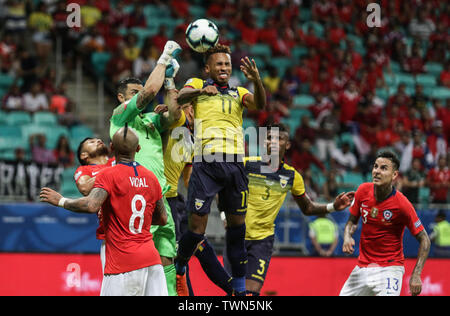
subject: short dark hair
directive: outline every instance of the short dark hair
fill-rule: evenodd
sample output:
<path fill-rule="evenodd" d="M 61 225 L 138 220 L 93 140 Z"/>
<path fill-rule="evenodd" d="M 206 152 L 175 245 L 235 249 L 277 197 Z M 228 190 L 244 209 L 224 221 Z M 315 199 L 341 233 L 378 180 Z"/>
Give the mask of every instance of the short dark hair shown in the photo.
<path fill-rule="evenodd" d="M 86 165 L 87 163 L 83 160 L 80 158 L 80 156 L 82 152 L 82 148 L 85 142 L 91 139 L 95 139 L 91 137 L 87 137 L 82 141 L 81 141 L 77 149 L 77 156 L 78 160 L 81 165 Z"/>
<path fill-rule="evenodd" d="M 282 123 L 275 123 L 267 126 L 268 131 L 269 131 L 273 128 L 278 128 L 279 130 L 279 132 L 285 132 L 289 135 L 288 136 L 290 135 L 290 130 L 288 126 Z"/>
<path fill-rule="evenodd" d="M 141 80 L 137 78 L 133 77 L 129 77 L 122 80 L 117 84 L 117 93 L 120 93 L 125 94 L 127 89 L 128 84 L 138 84 L 142 85 L 143 84 Z"/>
<path fill-rule="evenodd" d="M 217 53 L 224 53 L 232 55 L 231 54 L 231 50 L 229 46 L 220 44 L 217 44 L 217 45 L 208 49 L 204 54 L 204 60 L 205 64 L 206 64 L 210 56 Z"/>
<path fill-rule="evenodd" d="M 400 166 L 400 161 L 396 154 L 393 152 L 388 150 L 384 150 L 384 151 L 379 152 L 376 157 L 376 159 L 381 158 L 383 158 L 391 160 L 392 164 L 393 164 L 394 170 L 398 170 Z"/>

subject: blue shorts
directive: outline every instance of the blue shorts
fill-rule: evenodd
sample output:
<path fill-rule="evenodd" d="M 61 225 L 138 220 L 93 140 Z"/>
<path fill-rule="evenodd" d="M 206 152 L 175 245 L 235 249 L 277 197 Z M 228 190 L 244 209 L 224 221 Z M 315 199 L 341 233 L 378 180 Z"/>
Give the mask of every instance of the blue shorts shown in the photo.
<path fill-rule="evenodd" d="M 189 183 L 187 207 L 188 211 L 200 215 L 209 214 L 212 201 L 218 193 L 219 199 L 219 209 L 229 214 L 245 215 L 247 208 L 248 180 L 244 170 L 244 166 L 242 162 L 214 162 L 194 162 L 192 172 Z"/>
<path fill-rule="evenodd" d="M 274 238 L 274 234 L 261 240 L 245 240 L 245 244 L 247 251 L 248 258 L 246 279 L 254 280 L 263 284 L 265 279 L 271 258 L 273 250 Z"/>

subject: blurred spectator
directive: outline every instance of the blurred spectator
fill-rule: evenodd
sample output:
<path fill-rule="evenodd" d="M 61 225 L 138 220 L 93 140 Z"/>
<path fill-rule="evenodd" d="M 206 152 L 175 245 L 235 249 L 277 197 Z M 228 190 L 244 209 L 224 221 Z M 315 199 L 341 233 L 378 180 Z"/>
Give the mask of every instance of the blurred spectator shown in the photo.
<path fill-rule="evenodd" d="M 138 58 L 134 60 L 133 65 L 133 76 L 145 81 L 156 65 L 157 58 L 158 52 L 155 46 L 150 41 L 146 41 L 144 45 Z"/>
<path fill-rule="evenodd" d="M 129 33 L 126 38 L 125 41 L 125 45 L 123 49 L 123 57 L 129 61 L 132 62 L 138 58 L 140 54 L 140 48 L 138 45 L 138 38 L 136 34 L 134 33 Z"/>
<path fill-rule="evenodd" d="M 344 142 L 340 148 L 335 148 L 333 152 L 331 152 L 331 160 L 333 168 L 341 171 L 342 172 L 355 171 L 357 164 L 357 160 L 355 154 L 352 153 L 350 145 L 348 142 Z"/>
<path fill-rule="evenodd" d="M 23 110 L 24 108 L 24 104 L 23 95 L 21 94 L 19 86 L 15 84 L 14 84 L 9 88 L 9 93 L 5 95 L 4 100 L 3 98 L 2 110 L 6 111 Z"/>
<path fill-rule="evenodd" d="M 339 94 L 338 99 L 338 103 L 341 108 L 341 112 L 340 119 L 341 123 L 345 124 L 353 120 L 355 116 L 357 111 L 357 107 L 362 97 L 359 92 L 356 84 L 353 80 L 347 86 L 347 87 L 343 92 Z"/>
<path fill-rule="evenodd" d="M 29 51 L 21 45 L 18 49 L 19 58 L 18 61 L 17 76 L 21 78 L 23 81 L 21 88 L 22 92 L 26 92 L 30 90 L 32 84 L 38 80 L 38 75 L 37 77 L 39 63 L 38 59 L 33 55 L 31 55 Z"/>
<path fill-rule="evenodd" d="M 447 203 L 447 195 L 450 185 L 450 171 L 448 166 L 447 161 L 445 156 L 440 156 L 438 161 L 438 165 L 434 168 L 430 170 L 427 175 L 426 182 L 427 186 L 430 188 L 431 200 L 432 203 L 444 204 Z"/>
<path fill-rule="evenodd" d="M 48 164 L 55 163 L 56 161 L 52 150 L 46 148 L 46 136 L 43 134 L 31 134 L 30 137 L 30 146 L 32 157 L 32 161 L 36 163 L 43 164 Z"/>
<path fill-rule="evenodd" d="M 300 125 L 295 132 L 295 139 L 299 141 L 300 143 L 302 139 L 307 139 L 312 143 L 310 144 L 314 144 L 316 139 L 316 134 L 317 132 L 315 128 L 310 125 L 310 120 L 309 116 L 305 115 L 301 117 L 301 123 Z"/>
<path fill-rule="evenodd" d="M 294 142 L 293 147 L 291 151 L 292 152 L 291 157 L 291 162 L 294 168 L 303 174 L 305 172 L 309 169 L 311 164 L 314 164 L 322 170 L 322 172 L 325 172 L 325 167 L 321 160 L 320 160 L 312 153 L 311 148 L 311 143 L 308 139 L 304 139 L 299 142 Z"/>
<path fill-rule="evenodd" d="M 56 163 L 63 165 L 65 169 L 66 168 L 72 166 L 74 163 L 74 153 L 71 149 L 69 144 L 69 140 L 63 134 L 58 140 L 56 147 L 53 152 L 55 159 Z"/>
<path fill-rule="evenodd" d="M 125 78 L 130 77 L 131 73 L 132 63 L 127 59 L 123 55 L 123 50 L 118 50 L 113 52 L 113 56 L 109 61 L 106 67 L 106 73 L 114 84 Z"/>
<path fill-rule="evenodd" d="M 102 13 L 100 9 L 96 7 L 95 1 L 93 0 L 88 0 L 87 3 L 81 6 L 81 18 L 82 26 L 88 28 L 94 27 L 97 22 L 101 19 Z"/>
<path fill-rule="evenodd" d="M 406 59 L 406 63 L 403 66 L 405 71 L 414 74 L 424 73 L 424 61 L 421 55 L 420 48 L 418 44 L 414 44 L 412 50 L 411 56 Z"/>
<path fill-rule="evenodd" d="M 403 175 L 402 180 L 402 193 L 407 197 L 410 202 L 414 204 L 419 202 L 419 189 L 425 185 L 426 176 L 423 170 L 422 164 L 420 158 L 415 158 L 412 162 L 412 167 Z"/>
<path fill-rule="evenodd" d="M 381 120 L 381 124 L 378 129 L 375 135 L 376 140 L 376 144 L 378 148 L 388 147 L 392 145 L 400 139 L 399 135 L 389 126 L 389 122 L 388 118 L 384 117 Z"/>
<path fill-rule="evenodd" d="M 436 27 L 434 23 L 431 19 L 426 16 L 427 12 L 419 7 L 416 12 L 416 17 L 412 19 L 408 26 L 410 34 L 413 36 L 423 40 L 428 40 L 431 34 L 435 31 Z"/>
<path fill-rule="evenodd" d="M 339 190 L 339 186 L 336 178 L 338 175 L 337 171 L 334 169 L 332 169 L 327 172 L 326 177 L 326 181 L 324 182 L 323 189 L 324 199 L 328 201 L 329 200 L 333 200 L 339 193 L 338 188 Z"/>
<path fill-rule="evenodd" d="M 21 37 L 25 31 L 27 26 L 26 5 L 26 1 L 16 0 L 7 0 L 6 3 L 6 9 L 3 15 L 3 21 L 5 28 L 5 32 L 13 35 L 17 40 Z"/>
<path fill-rule="evenodd" d="M 151 41 L 153 45 L 157 48 L 159 52 L 162 52 L 164 49 L 164 47 L 168 39 L 168 38 L 166 34 L 167 30 L 165 25 L 161 25 L 159 28 L 158 33 L 151 38 Z"/>
<path fill-rule="evenodd" d="M 86 54 L 89 54 L 93 52 L 100 52 L 104 50 L 105 44 L 105 39 L 96 27 L 93 27 L 88 29 L 87 33 L 81 38 L 80 47 L 82 51 Z"/>
<path fill-rule="evenodd" d="M 280 86 L 281 79 L 278 73 L 278 72 L 277 68 L 273 66 L 269 66 L 268 69 L 268 75 L 263 78 L 263 82 L 267 90 L 270 94 L 274 94 L 278 89 Z"/>
<path fill-rule="evenodd" d="M 325 214 L 319 215 L 316 219 L 309 224 L 309 236 L 311 240 L 314 250 L 312 255 L 317 256 L 328 257 L 332 256 L 337 246 L 339 237 L 339 232 L 337 226 L 331 219 L 327 218 Z"/>
<path fill-rule="evenodd" d="M 180 61 L 180 65 L 183 65 L 180 68 L 175 80 L 182 85 L 184 85 L 188 79 L 189 79 L 196 76 L 197 75 L 199 71 L 199 67 L 196 61 L 192 58 L 192 54 L 190 50 L 184 50 L 181 52 Z"/>
<path fill-rule="evenodd" d="M 54 24 L 53 17 L 48 12 L 47 6 L 45 2 L 40 2 L 37 7 L 37 11 L 35 11 L 29 16 L 28 23 L 29 28 L 34 32 L 32 39 L 34 44 L 35 44 L 37 56 L 38 56 L 44 60 L 48 57 L 52 48 L 51 32 L 53 28 Z"/>
<path fill-rule="evenodd" d="M 410 104 L 414 107 L 419 110 L 425 108 L 426 108 L 427 104 L 429 101 L 429 97 L 424 94 L 424 90 L 422 85 L 420 84 L 416 84 L 415 88 L 415 92 L 413 96 L 411 98 L 412 103 Z"/>
<path fill-rule="evenodd" d="M 450 60 L 447 60 L 446 64 L 445 62 L 445 67 L 443 71 L 441 73 L 439 77 L 440 83 L 444 86 L 448 88 L 450 88 Z"/>
<path fill-rule="evenodd" d="M 447 220 L 446 215 L 446 211 L 440 210 L 435 218 L 435 224 L 433 228 L 433 232 L 430 235 L 430 239 L 434 244 L 434 251 L 433 253 L 435 257 L 443 257 L 450 258 L 450 224 Z"/>
<path fill-rule="evenodd" d="M 318 125 L 317 132 L 317 138 L 316 142 L 318 150 L 318 157 L 321 161 L 325 161 L 329 158 L 336 147 L 335 137 L 339 134 L 340 130 L 339 117 L 339 112 L 340 110 L 336 107 L 334 107 L 330 110 L 326 110 L 321 112 L 316 121 Z"/>
<path fill-rule="evenodd" d="M 13 35 L 10 33 L 4 33 L 2 38 L 0 41 L 0 70 L 7 72 L 11 70 L 14 59 L 16 54 L 17 46 L 15 43 Z"/>
<path fill-rule="evenodd" d="M 437 163 L 439 157 L 446 156 L 448 147 L 447 142 L 444 136 L 443 129 L 443 121 L 438 120 L 433 123 L 432 131 L 427 137 L 426 142 L 429 149 L 429 154 L 431 157 L 433 164 Z"/>
<path fill-rule="evenodd" d="M 138 2 L 135 5 L 134 10 L 127 16 L 126 21 L 126 27 L 129 28 L 137 27 L 146 28 L 147 26 L 147 20 L 143 12 L 144 7 L 142 3 Z"/>
<path fill-rule="evenodd" d="M 47 110 L 49 109 L 49 105 L 47 97 L 45 93 L 41 92 L 41 87 L 39 83 L 40 82 L 35 82 L 31 87 L 30 92 L 24 93 L 23 98 L 24 106 L 24 110 L 33 113 L 37 111 L 42 111 Z"/>

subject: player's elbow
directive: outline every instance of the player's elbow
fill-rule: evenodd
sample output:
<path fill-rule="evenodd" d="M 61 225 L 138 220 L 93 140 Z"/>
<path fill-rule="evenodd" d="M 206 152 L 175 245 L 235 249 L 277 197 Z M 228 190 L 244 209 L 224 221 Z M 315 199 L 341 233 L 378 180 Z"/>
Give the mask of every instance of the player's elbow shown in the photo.
<path fill-rule="evenodd" d="M 152 225 L 158 225 L 163 226 L 167 224 L 168 218 L 167 214 L 165 213 L 153 218 L 152 221 Z"/>

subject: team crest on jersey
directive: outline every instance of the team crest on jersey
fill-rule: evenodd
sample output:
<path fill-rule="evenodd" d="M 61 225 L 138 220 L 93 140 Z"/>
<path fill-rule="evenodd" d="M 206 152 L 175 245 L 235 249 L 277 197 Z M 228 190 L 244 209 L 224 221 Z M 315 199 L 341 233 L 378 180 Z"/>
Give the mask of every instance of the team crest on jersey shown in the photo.
<path fill-rule="evenodd" d="M 202 207 L 204 203 L 204 200 L 199 199 L 195 199 L 195 206 L 196 210 L 200 210 Z"/>
<path fill-rule="evenodd" d="M 378 214 L 378 211 L 380 211 L 376 208 L 372 208 L 370 214 L 372 218 L 376 218 Z"/>
<path fill-rule="evenodd" d="M 284 189 L 288 183 L 289 177 L 284 176 L 280 175 L 279 174 L 280 180 L 280 186 Z"/>
<path fill-rule="evenodd" d="M 236 98 L 238 97 L 238 93 L 234 91 L 230 91 L 232 90 L 228 91 L 228 93 L 231 97 Z"/>
<path fill-rule="evenodd" d="M 383 216 L 385 220 L 389 221 L 392 217 L 393 214 L 392 211 L 388 210 L 384 210 L 386 211 L 383 211 Z"/>

